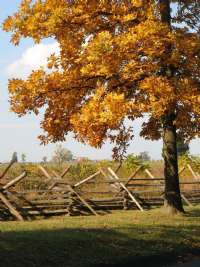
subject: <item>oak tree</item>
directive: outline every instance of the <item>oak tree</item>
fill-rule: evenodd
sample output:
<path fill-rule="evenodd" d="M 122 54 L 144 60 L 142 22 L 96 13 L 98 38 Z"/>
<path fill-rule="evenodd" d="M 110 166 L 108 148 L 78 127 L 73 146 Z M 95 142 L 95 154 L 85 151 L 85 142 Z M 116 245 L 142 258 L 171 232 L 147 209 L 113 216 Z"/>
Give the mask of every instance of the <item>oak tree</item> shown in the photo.
<path fill-rule="evenodd" d="M 101 147 L 104 142 L 109 139 L 115 144 L 114 155 L 116 157 L 125 152 L 129 141 L 134 137 L 134 129 L 127 127 L 126 119 L 132 121 L 147 114 L 149 120 L 144 122 L 141 131 L 141 136 L 148 139 L 155 140 L 163 138 L 164 148 L 163 153 L 165 165 L 165 204 L 169 211 L 183 211 L 180 193 L 178 174 L 176 137 L 178 133 L 187 141 L 200 135 L 200 32 L 199 28 L 200 16 L 200 0 L 49 0 L 23 0 L 17 12 L 4 21 L 4 30 L 12 32 L 12 42 L 17 45 L 22 37 L 31 37 L 37 43 L 46 38 L 53 38 L 60 44 L 60 56 L 53 55 L 49 58 L 48 71 L 41 69 L 32 72 L 26 80 L 18 79 L 12 79 L 9 83 L 9 91 L 12 110 L 21 116 L 30 112 L 38 113 L 42 107 L 46 110 L 41 125 L 46 134 L 39 137 L 43 143 L 63 141 L 68 132 L 74 132 L 77 139 L 96 147 Z"/>

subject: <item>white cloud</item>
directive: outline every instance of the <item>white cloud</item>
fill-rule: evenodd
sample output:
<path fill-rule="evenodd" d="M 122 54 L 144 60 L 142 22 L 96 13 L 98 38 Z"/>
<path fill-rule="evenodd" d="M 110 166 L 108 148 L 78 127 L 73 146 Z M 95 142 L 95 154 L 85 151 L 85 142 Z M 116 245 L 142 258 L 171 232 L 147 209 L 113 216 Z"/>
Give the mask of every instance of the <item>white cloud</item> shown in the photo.
<path fill-rule="evenodd" d="M 10 77 L 20 78 L 24 78 L 33 70 L 35 70 L 42 66 L 42 67 L 46 67 L 47 65 L 47 59 L 50 55 L 54 53 L 58 55 L 60 51 L 59 44 L 55 42 L 51 44 L 36 44 L 33 46 L 25 50 L 19 59 L 16 60 L 12 63 L 6 68 L 6 74 Z"/>

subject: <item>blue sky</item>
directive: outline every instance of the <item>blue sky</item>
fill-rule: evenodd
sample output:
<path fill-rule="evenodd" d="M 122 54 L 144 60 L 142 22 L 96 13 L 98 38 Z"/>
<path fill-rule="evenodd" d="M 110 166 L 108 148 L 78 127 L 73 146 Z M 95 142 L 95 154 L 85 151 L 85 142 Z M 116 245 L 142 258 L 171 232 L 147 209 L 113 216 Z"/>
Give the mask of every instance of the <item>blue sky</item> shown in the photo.
<path fill-rule="evenodd" d="M 51 144 L 47 146 L 40 146 L 37 136 L 41 133 L 40 126 L 40 117 L 30 116 L 19 118 L 14 114 L 9 111 L 9 107 L 7 89 L 7 82 L 10 77 L 26 77 L 32 68 L 37 68 L 40 64 L 45 65 L 45 58 L 53 51 L 58 52 L 58 45 L 52 40 L 45 41 L 43 45 L 35 46 L 31 40 L 23 40 L 18 47 L 13 46 L 10 42 L 8 33 L 5 33 L 0 29 L 0 102 L 0 162 L 7 161 L 15 150 L 19 156 L 24 152 L 27 156 L 27 160 L 32 161 L 40 161 L 44 155 L 50 159 L 55 148 L 55 144 Z M 97 159 L 110 158 L 112 147 L 107 143 L 101 150 L 97 150 L 79 143 L 69 136 L 63 146 L 71 150 L 75 156 L 79 157 L 82 156 Z M 138 137 L 139 128 L 141 124 L 141 121 L 137 121 L 134 125 L 134 129 L 136 133 L 136 137 L 131 144 L 128 152 L 137 154 L 143 151 L 148 151 L 153 158 L 158 159 L 161 157 L 162 142 L 154 142 L 146 141 Z M 9 15 L 16 11 L 21 0 L 0 1 L 0 20 L 1 22 Z M 200 144 L 199 140 L 194 140 L 191 144 L 191 152 L 194 154 L 200 154 Z"/>

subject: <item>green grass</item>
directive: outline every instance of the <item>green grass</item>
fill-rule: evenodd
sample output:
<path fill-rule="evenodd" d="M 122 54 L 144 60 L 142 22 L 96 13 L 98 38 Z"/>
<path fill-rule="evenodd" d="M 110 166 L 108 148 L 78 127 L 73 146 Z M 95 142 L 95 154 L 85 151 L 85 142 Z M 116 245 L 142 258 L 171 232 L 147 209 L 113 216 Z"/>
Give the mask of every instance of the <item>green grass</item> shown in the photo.
<path fill-rule="evenodd" d="M 0 266 L 4 267 L 30 267 L 34 266 L 76 267 L 103 266 L 111 264 L 120 264 L 116 266 L 139 266 L 131 263 L 142 262 L 142 259 L 148 259 L 156 255 L 162 255 L 161 259 L 164 260 L 164 255 L 172 254 L 177 256 L 194 249 L 200 248 L 200 206 L 188 210 L 185 215 L 167 216 L 159 210 L 155 210 L 147 212 L 131 211 L 118 212 L 104 216 L 76 217 L 71 217 L 59 218 L 29 222 L 0 222 Z M 147 261 L 147 266 L 150 266 Z"/>

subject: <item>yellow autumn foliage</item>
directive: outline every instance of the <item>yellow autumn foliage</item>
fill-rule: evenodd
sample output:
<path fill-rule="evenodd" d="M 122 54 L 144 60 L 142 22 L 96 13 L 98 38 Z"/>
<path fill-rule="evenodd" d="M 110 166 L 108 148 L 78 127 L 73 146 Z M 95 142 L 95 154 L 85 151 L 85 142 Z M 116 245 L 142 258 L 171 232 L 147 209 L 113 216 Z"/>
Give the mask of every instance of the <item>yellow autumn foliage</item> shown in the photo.
<path fill-rule="evenodd" d="M 200 2 L 195 0 L 191 1 L 175 0 L 169 2 L 177 8 L 171 14 L 171 24 L 164 22 L 161 15 L 162 9 L 161 1 L 145 0 L 81 0 L 77 1 L 67 0 L 23 0 L 17 12 L 6 19 L 3 26 L 5 31 L 12 31 L 12 41 L 16 46 L 23 37 L 32 37 L 36 43 L 45 38 L 53 38 L 60 44 L 60 56 L 53 55 L 49 58 L 48 71 L 42 69 L 32 72 L 27 80 L 13 79 L 9 81 L 9 88 L 12 110 L 21 116 L 32 111 L 38 114 L 40 108 L 45 108 L 45 113 L 41 126 L 47 134 L 40 137 L 43 143 L 52 142 L 63 140 L 68 132 L 74 132 L 76 137 L 83 142 L 87 142 L 94 146 L 99 147 L 108 139 L 123 145 L 128 141 L 127 135 L 131 138 L 130 131 L 126 132 L 124 122 L 128 119 L 132 121 L 148 113 L 149 121 L 144 123 L 141 133 L 145 138 L 160 139 L 162 132 L 162 118 L 171 111 L 175 116 L 174 123 L 185 138 L 189 139 L 200 135 L 200 46 L 199 24 Z"/>

